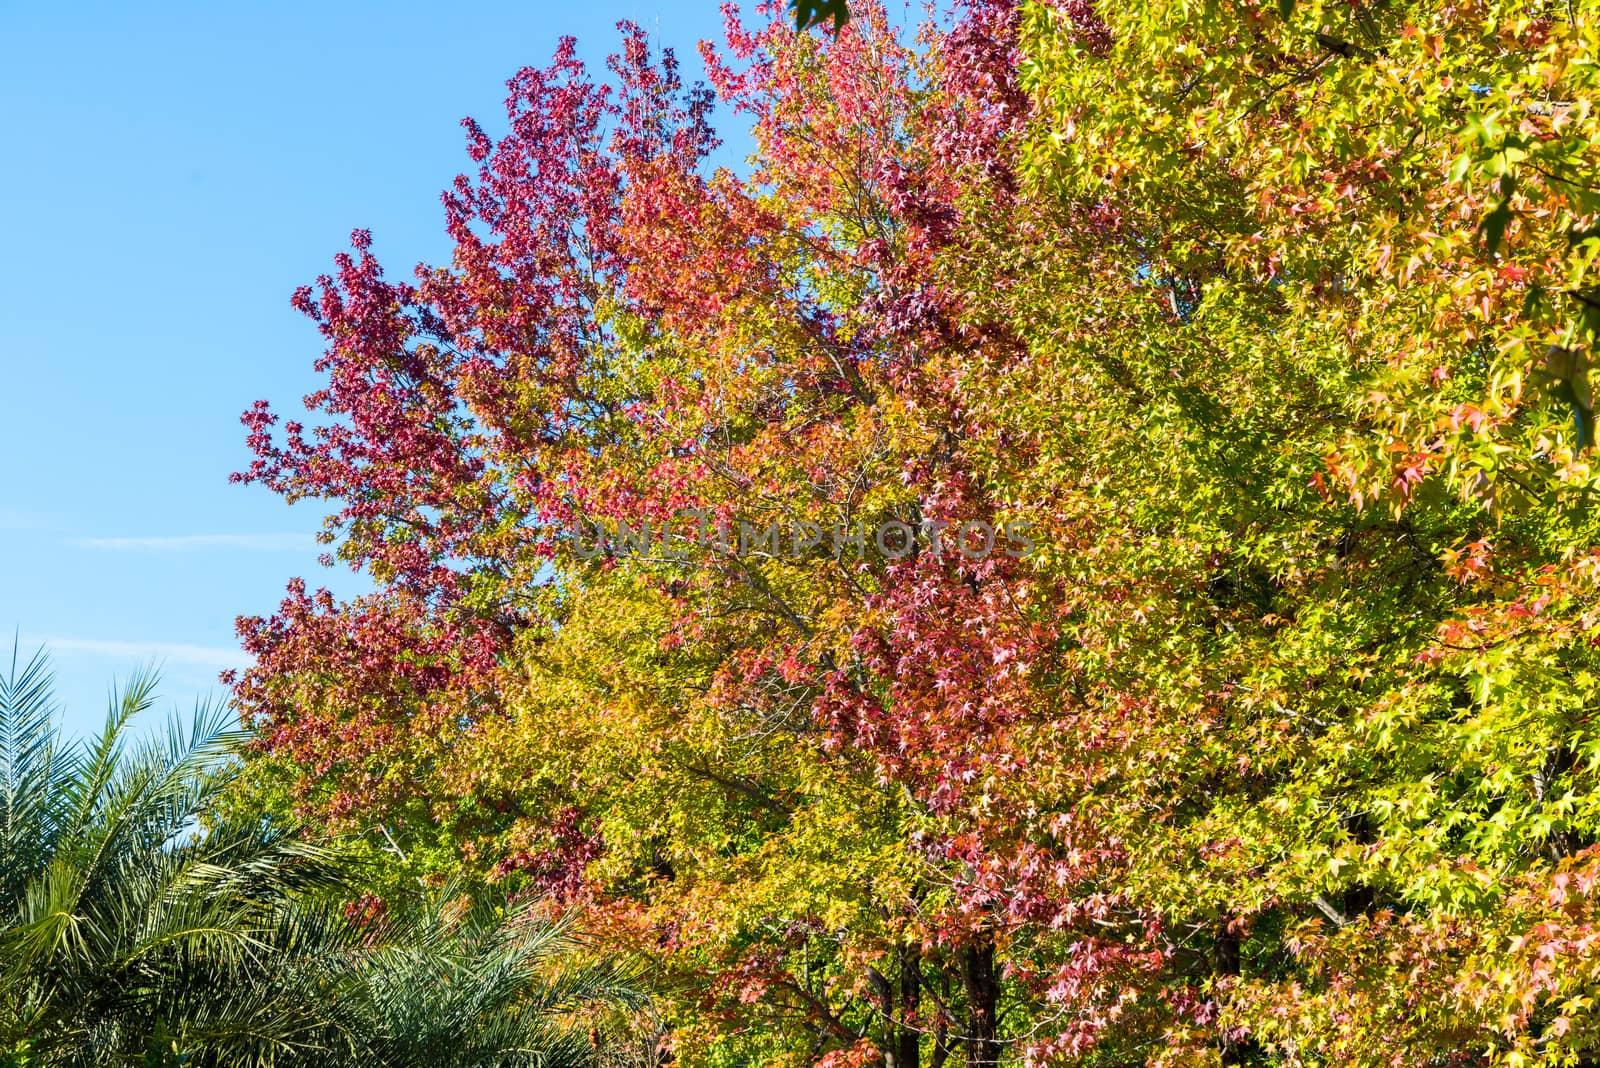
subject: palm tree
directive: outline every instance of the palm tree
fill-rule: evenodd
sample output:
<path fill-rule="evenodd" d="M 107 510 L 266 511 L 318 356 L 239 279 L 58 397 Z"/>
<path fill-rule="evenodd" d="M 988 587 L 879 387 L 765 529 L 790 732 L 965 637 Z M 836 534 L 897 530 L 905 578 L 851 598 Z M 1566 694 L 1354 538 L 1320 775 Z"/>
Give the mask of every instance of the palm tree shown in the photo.
<path fill-rule="evenodd" d="M 20 668 L 14 651 L 10 675 L 0 682 L 0 1048 L 14 1047 L 39 1064 L 110 1064 L 145 1056 L 153 1040 L 202 1041 L 219 1051 L 251 1046 L 257 1054 L 230 1063 L 271 1063 L 272 1057 L 316 1051 L 326 1044 L 331 1025 L 309 1006 L 293 1003 L 289 986 L 251 980 L 282 968 L 283 950 L 311 932 L 315 921 L 294 909 L 297 897 L 340 886 L 341 874 L 333 854 L 270 825 L 243 827 L 200 824 L 227 778 L 225 761 L 235 740 L 222 705 L 201 705 L 187 728 L 174 723 L 163 738 L 129 749 L 129 725 L 153 703 L 154 677 L 140 674 L 113 700 L 103 731 L 86 745 L 65 746 L 54 723 L 50 676 L 42 655 Z M 317 934 L 337 937 L 331 925 Z"/>
<path fill-rule="evenodd" d="M 154 676 L 142 673 L 112 699 L 105 727 L 87 744 L 65 745 L 55 724 L 50 673 L 42 655 L 21 666 L 14 650 L 10 674 L 0 678 L 0 1064 L 61 1068 L 115 1065 L 268 1067 L 578 1065 L 593 1061 L 594 1046 L 568 1023 L 574 1010 L 632 997 L 605 969 L 561 966 L 570 956 L 571 932 L 539 918 L 533 904 L 444 908 L 438 895 L 371 927 L 348 921 L 343 908 L 360 873 L 344 854 L 269 819 L 222 815 L 216 803 L 231 782 L 242 737 L 225 705 L 201 705 L 188 725 L 172 725 L 161 739 L 130 747 L 129 727 L 154 701 Z"/>
<path fill-rule="evenodd" d="M 572 1066 L 596 1063 L 597 1043 L 574 1024 L 574 1010 L 618 1010 L 641 1006 L 632 984 L 609 968 L 574 964 L 568 925 L 542 920 L 535 902 L 471 899 L 448 888 L 431 894 L 391 929 L 383 931 L 373 951 L 363 956 L 347 974 L 348 994 L 375 1039 L 368 1045 L 366 1063 L 401 1068 L 468 1068 L 485 1065 Z"/>

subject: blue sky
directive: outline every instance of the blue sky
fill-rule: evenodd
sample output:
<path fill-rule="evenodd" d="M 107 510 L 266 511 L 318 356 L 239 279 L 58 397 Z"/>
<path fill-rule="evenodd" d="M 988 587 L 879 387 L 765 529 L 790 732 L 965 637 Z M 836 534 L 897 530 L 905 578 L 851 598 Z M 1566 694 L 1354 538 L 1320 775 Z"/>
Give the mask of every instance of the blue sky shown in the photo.
<path fill-rule="evenodd" d="M 355 226 L 368 228 L 390 273 L 407 275 L 415 262 L 448 257 L 437 193 L 468 165 L 458 121 L 469 114 L 498 130 L 506 78 L 522 65 L 545 63 L 562 33 L 577 35 L 582 53 L 596 66 L 616 42 L 615 22 L 630 18 L 679 51 L 692 78 L 701 69 L 693 44 L 720 31 L 716 0 L 602 1 L 577 6 L 530 3 L 21 4 L 0 0 L 0 201 L 6 213 L 0 283 L 9 310 L 0 354 L 0 621 L 7 652 L 18 634 L 25 654 L 44 643 L 53 655 L 67 728 L 78 735 L 100 724 L 111 682 L 152 661 L 162 664 L 164 707 L 185 707 L 214 690 L 217 671 L 239 662 L 233 618 L 272 610 L 291 575 L 350 594 L 360 580 L 318 567 L 312 536 L 322 518 L 314 502 L 290 508 L 266 490 L 229 486 L 227 476 L 247 461 L 238 415 L 257 397 L 290 411 L 310 388 L 320 337 L 288 304 L 292 290 L 323 272 Z"/>

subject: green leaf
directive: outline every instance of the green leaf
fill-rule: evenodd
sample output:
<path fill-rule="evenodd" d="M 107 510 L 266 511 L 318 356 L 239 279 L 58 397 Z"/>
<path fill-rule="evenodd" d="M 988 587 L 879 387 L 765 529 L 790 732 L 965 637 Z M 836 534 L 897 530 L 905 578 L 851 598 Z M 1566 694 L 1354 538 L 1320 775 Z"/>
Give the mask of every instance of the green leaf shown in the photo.
<path fill-rule="evenodd" d="M 1503 240 L 1505 231 L 1513 216 L 1510 203 L 1516 188 L 1516 178 L 1508 174 L 1501 178 L 1499 184 L 1501 198 L 1495 207 L 1485 217 L 1480 226 L 1480 230 L 1484 237 L 1487 252 L 1491 256 L 1496 254 Z"/>
<path fill-rule="evenodd" d="M 834 32 L 841 31 L 851 18 L 847 0 L 794 0 L 793 9 L 795 13 L 797 31 L 804 32 L 832 18 Z"/>

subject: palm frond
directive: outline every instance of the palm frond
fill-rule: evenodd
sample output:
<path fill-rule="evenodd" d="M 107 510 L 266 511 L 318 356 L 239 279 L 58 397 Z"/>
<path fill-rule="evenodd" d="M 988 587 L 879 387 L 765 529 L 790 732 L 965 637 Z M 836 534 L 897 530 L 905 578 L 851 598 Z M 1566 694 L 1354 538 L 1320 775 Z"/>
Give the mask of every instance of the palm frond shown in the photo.
<path fill-rule="evenodd" d="M 19 642 L 14 639 L 10 670 L 0 681 L 0 908 L 13 904 L 26 878 L 43 864 L 56 834 L 64 768 L 58 757 L 53 681 L 48 661 L 41 650 L 21 665 Z"/>

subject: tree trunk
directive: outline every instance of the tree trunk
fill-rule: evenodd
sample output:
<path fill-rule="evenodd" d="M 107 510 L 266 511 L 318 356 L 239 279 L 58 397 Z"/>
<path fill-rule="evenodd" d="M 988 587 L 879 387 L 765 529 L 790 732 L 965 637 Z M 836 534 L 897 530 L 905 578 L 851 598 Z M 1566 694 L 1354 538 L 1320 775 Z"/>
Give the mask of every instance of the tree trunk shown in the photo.
<path fill-rule="evenodd" d="M 920 1068 L 920 1034 L 916 1017 L 921 996 L 920 961 L 915 952 L 902 947 L 896 954 L 898 977 L 894 983 L 875 968 L 868 968 L 868 976 L 883 1024 L 884 1040 L 882 1044 L 885 1068 Z M 896 989 L 899 996 L 897 1007 L 895 997 Z"/>
<path fill-rule="evenodd" d="M 968 1065 L 972 1068 L 991 1068 L 1000 1062 L 1000 1044 L 998 1037 L 998 1008 L 1000 992 L 993 941 L 986 936 L 981 941 L 963 948 L 960 955 L 962 978 L 969 1010 L 968 1041 Z"/>
<path fill-rule="evenodd" d="M 947 1015 L 945 1009 L 950 1004 L 951 992 L 949 971 L 941 966 L 936 972 L 938 979 L 938 992 L 935 996 L 939 1001 L 940 1008 L 938 1014 L 933 1047 L 931 1068 L 944 1068 L 951 1051 Z"/>
<path fill-rule="evenodd" d="M 890 981 L 877 968 L 869 966 L 867 970 L 869 982 L 882 1024 L 883 1038 L 881 1045 L 884 1068 L 900 1068 L 899 1059 L 898 1029 L 895 1022 L 894 1001 Z"/>
<path fill-rule="evenodd" d="M 900 1020 L 896 1068 L 920 1068 L 920 1056 L 921 1022 L 919 1015 L 921 996 L 921 959 L 914 947 L 902 947 L 899 952 L 900 962 Z"/>

